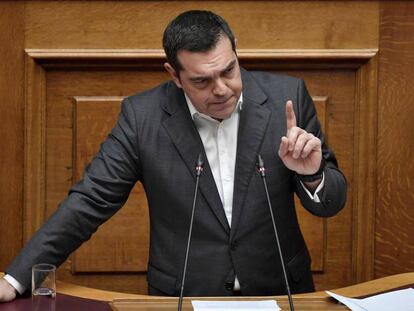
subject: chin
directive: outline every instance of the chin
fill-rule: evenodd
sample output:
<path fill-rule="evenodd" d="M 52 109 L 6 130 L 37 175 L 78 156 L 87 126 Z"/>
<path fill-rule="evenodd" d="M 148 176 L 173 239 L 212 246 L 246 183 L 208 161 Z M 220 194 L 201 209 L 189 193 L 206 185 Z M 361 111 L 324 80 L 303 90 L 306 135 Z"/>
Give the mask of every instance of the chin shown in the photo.
<path fill-rule="evenodd" d="M 223 120 L 230 118 L 230 117 L 232 113 L 233 112 L 228 112 L 230 113 L 226 113 L 220 114 L 214 117 L 214 118 L 218 119 Z"/>

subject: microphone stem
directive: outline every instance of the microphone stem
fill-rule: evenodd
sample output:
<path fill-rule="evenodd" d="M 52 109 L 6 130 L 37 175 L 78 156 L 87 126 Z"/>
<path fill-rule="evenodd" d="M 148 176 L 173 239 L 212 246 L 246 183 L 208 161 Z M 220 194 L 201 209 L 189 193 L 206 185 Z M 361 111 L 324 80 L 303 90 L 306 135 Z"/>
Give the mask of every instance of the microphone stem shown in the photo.
<path fill-rule="evenodd" d="M 195 210 L 198 188 L 199 181 L 201 170 L 200 166 L 197 171 L 196 180 L 195 190 L 193 198 L 193 203 L 191 216 L 190 223 L 188 238 L 186 251 L 184 267 L 183 271 L 181 289 L 179 299 L 178 307 L 178 311 L 182 311 L 183 297 L 183 292 L 184 290 L 186 273 L 189 254 L 190 245 L 191 241 L 193 222 L 195 211 Z"/>
<path fill-rule="evenodd" d="M 281 248 L 278 236 L 278 233 L 273 212 L 271 203 L 269 195 L 266 181 L 264 173 L 261 175 L 263 182 L 269 208 L 274 231 L 278 249 L 283 272 L 286 285 L 286 289 L 287 291 L 290 308 L 291 311 L 294 311 L 294 307 L 292 298 L 288 281 L 285 266 Z"/>

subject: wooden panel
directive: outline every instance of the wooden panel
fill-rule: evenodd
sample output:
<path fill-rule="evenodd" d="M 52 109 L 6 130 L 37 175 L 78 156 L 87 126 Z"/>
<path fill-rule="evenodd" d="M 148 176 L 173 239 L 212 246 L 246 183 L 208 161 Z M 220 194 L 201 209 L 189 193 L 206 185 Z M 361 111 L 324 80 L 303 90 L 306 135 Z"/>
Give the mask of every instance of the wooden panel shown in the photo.
<path fill-rule="evenodd" d="M 25 125 L 25 137 L 24 141 L 25 157 L 24 194 L 24 218 L 23 222 L 24 228 L 24 241 L 27 241 L 42 224 L 46 218 L 45 191 L 45 114 L 45 72 L 43 68 L 36 63 L 34 59 L 27 55 L 26 58 L 26 82 Z"/>
<path fill-rule="evenodd" d="M 375 260 L 375 277 L 379 277 L 414 270 L 414 163 L 413 159 L 414 141 L 414 132 L 412 128 L 414 121 L 413 91 L 414 87 L 414 59 L 413 55 L 414 45 L 414 2 L 408 1 L 395 1 L 391 2 L 381 2 L 381 21 L 380 30 L 381 38 L 380 45 L 381 51 L 380 55 L 378 127 L 378 195 L 376 217 Z"/>
<path fill-rule="evenodd" d="M 11 1 L 0 2 L 0 111 L 0 131 L 1 135 L 0 162 L 0 213 L 1 217 L 0 230 L 0 270 L 4 270 L 21 248 L 23 240 L 22 224 L 23 208 L 23 179 L 24 145 L 23 141 L 24 127 L 23 121 L 24 117 L 24 92 L 23 88 L 24 74 L 24 56 L 23 52 L 24 42 L 24 4 Z"/>
<path fill-rule="evenodd" d="M 78 250 L 74 254 L 72 264 L 72 273 L 115 272 L 146 272 L 148 259 L 149 229 L 147 201 L 142 185 L 138 183 L 132 191 L 126 204 L 113 218 L 101 226 L 96 234 Z M 101 143 L 111 130 L 117 119 L 120 110 L 122 97 L 74 97 L 74 160 L 73 181 L 75 182 L 81 178 L 84 168 L 96 153 Z"/>
<path fill-rule="evenodd" d="M 160 65 L 156 71 L 149 70 L 151 63 L 147 69 L 139 68 L 135 71 L 111 69 L 106 63 L 108 70 L 97 69 L 92 66 L 89 70 L 66 68 L 46 71 L 47 90 L 45 131 L 47 135 L 46 154 L 46 185 L 45 206 L 48 214 L 52 213 L 61 200 L 66 196 L 69 188 L 81 174 L 84 167 L 106 135 L 114 125 L 119 111 L 119 98 L 147 89 L 166 79 L 167 75 Z M 148 232 L 143 221 L 147 219 L 147 212 L 140 216 L 144 197 L 130 199 L 133 201 L 99 229 L 97 234 L 60 268 L 58 275 L 60 279 L 97 288 L 143 293 L 147 293 L 146 275 L 140 271 L 145 270 L 147 262 L 147 254 Z M 86 136 L 78 133 L 73 137 L 73 124 L 88 122 L 96 128 L 100 128 L 99 132 L 90 133 Z M 108 110 L 105 115 L 100 114 L 103 110 L 95 111 L 98 104 Z M 76 98 L 77 113 L 74 113 L 73 99 Z M 110 100 L 113 95 L 119 96 L 117 101 Z M 135 190 L 142 193 L 142 189 L 139 185 Z M 73 148 L 73 143 L 77 145 L 75 154 Z M 82 136 L 87 140 L 75 139 Z M 146 236 L 138 236 L 143 231 Z M 74 115 L 81 119 L 74 120 Z M 112 239 L 106 239 L 110 234 Z M 82 116 L 89 119 L 82 120 Z M 91 122 L 93 117 L 95 123 Z"/>
<path fill-rule="evenodd" d="M 163 30 L 171 19 L 183 11 L 191 9 L 211 9 L 226 18 L 238 39 L 239 48 L 273 48 L 332 49 L 355 48 L 378 48 L 378 1 L 204 1 L 28 1 L 26 5 L 27 35 L 26 48 L 85 48 L 160 49 Z"/>
<path fill-rule="evenodd" d="M 37 67 L 46 70 L 45 83 L 47 96 L 42 105 L 42 97 L 32 97 L 40 102 L 31 106 L 43 105 L 46 112 L 44 123 L 37 123 L 38 127 L 46 126 L 45 132 L 47 138 L 44 152 L 47 156 L 45 176 L 46 184 L 45 199 L 47 214 L 53 212 L 57 205 L 66 195 L 68 188 L 73 181 L 73 154 L 72 150 L 73 98 L 82 95 L 84 99 L 95 100 L 94 105 L 102 105 L 97 96 L 122 96 L 151 87 L 168 77 L 162 68 L 162 55 L 148 56 L 142 53 L 100 52 L 95 56 L 90 53 L 83 54 L 78 51 L 29 51 L 29 59 L 36 61 Z M 329 143 L 336 153 L 339 163 L 350 182 L 348 207 L 337 216 L 326 221 L 325 225 L 317 227 L 320 233 L 323 227 L 323 243 L 318 237 L 313 240 L 320 255 L 323 246 L 323 258 L 317 258 L 316 262 L 323 271 L 315 275 L 317 288 L 332 288 L 350 284 L 353 279 L 353 270 L 348 268 L 353 265 L 353 241 L 351 237 L 355 226 L 352 220 L 353 209 L 367 208 L 354 203 L 353 169 L 354 147 L 356 143 L 353 133 L 355 114 L 356 74 L 375 53 L 371 51 L 324 52 L 308 51 L 297 51 L 291 54 L 287 51 L 259 53 L 257 58 L 252 57 L 252 52 L 240 50 L 239 54 L 242 64 L 249 69 L 267 68 L 273 71 L 284 70 L 286 73 L 305 78 L 311 94 L 329 94 L 329 105 L 323 105 L 325 110 L 322 114 Z M 80 269 L 70 258 L 59 271 L 59 278 L 69 281 L 100 288 L 146 293 L 145 275 L 93 274 L 71 274 L 74 266 L 76 271 L 91 271 L 92 262 L 84 261 Z M 103 267 L 100 272 L 107 272 L 118 269 L 113 262 Z M 31 84 L 36 85 L 31 79 L 42 79 L 42 75 L 33 75 L 28 77 Z M 97 252 L 90 248 L 80 257 L 85 258 L 89 251 Z M 38 129 L 37 140 L 41 139 L 42 131 Z M 28 206 L 34 212 L 37 206 Z M 117 256 L 105 254 L 109 259 Z M 40 152 L 37 157 L 39 162 L 42 157 Z M 371 75 L 362 73 L 369 80 Z M 307 239 L 313 233 L 307 233 Z M 365 239 L 359 236 L 355 240 Z M 322 102 L 327 99 L 317 99 Z M 80 169 L 77 164 L 74 169 Z M 110 253 L 114 249 L 107 249 Z M 303 65 L 307 70 L 302 70 Z M 86 110 L 82 115 L 87 115 Z M 94 110 L 90 107 L 88 111 Z"/>
<path fill-rule="evenodd" d="M 326 244 L 327 240 L 326 231 L 326 219 L 315 216 L 307 212 L 301 204 L 299 199 L 295 194 L 295 200 L 296 210 L 299 220 L 301 229 L 303 234 L 312 259 L 311 267 L 312 271 L 320 273 L 324 271 L 324 264 L 326 253 Z M 318 118 L 321 124 L 322 130 L 325 134 L 326 122 L 328 119 L 326 115 L 328 100 L 328 96 L 313 96 L 312 98 L 315 104 L 317 110 Z"/>
<path fill-rule="evenodd" d="M 325 133 L 328 139 L 329 146 L 334 150 L 340 167 L 348 181 L 348 197 L 346 206 L 339 214 L 326 220 L 326 247 L 324 262 L 324 273 L 314 273 L 314 280 L 317 289 L 336 288 L 353 282 L 352 269 L 352 234 L 355 224 L 352 220 L 353 199 L 355 190 L 353 165 L 354 161 L 354 148 L 355 138 L 353 134 L 354 122 L 354 106 L 356 86 L 354 70 L 314 70 L 303 71 L 283 71 L 293 76 L 302 77 L 305 81 L 311 95 L 326 94 L 329 98 L 329 103 L 326 107 Z M 358 209 L 363 207 L 358 205 Z"/>
<path fill-rule="evenodd" d="M 352 219 L 353 217 L 354 228 L 352 236 L 353 244 L 352 256 L 353 264 L 353 278 L 355 283 L 371 280 L 374 276 L 373 273 L 374 267 L 373 263 L 374 255 L 374 222 L 377 180 L 376 176 L 377 162 L 376 164 L 377 116 L 377 56 L 375 56 L 356 72 L 356 83 L 357 87 L 355 95 L 355 124 L 353 134 L 355 138 L 355 146 L 353 171 L 354 171 L 353 177 L 354 189 Z"/>

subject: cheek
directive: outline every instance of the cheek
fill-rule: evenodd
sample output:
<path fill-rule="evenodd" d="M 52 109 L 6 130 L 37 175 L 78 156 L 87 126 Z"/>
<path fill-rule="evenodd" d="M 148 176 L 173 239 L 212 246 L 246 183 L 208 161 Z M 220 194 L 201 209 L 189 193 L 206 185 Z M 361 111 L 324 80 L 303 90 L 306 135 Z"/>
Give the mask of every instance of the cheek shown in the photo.
<path fill-rule="evenodd" d="M 230 81 L 228 85 L 228 86 L 234 93 L 239 94 L 241 92 L 242 88 L 242 84 L 240 80 L 239 79 L 235 79 L 235 80 Z"/>
<path fill-rule="evenodd" d="M 208 108 L 208 104 L 210 100 L 209 92 L 207 92 L 199 90 L 199 91 L 193 93 L 191 97 L 192 102 L 195 107 L 196 107 L 198 111 L 202 112 L 206 110 Z"/>
<path fill-rule="evenodd" d="M 196 92 L 195 91 L 194 97 L 200 105 L 206 105 L 206 103 L 208 103 L 210 97 L 210 93 L 205 91 L 206 90 L 200 90 Z"/>

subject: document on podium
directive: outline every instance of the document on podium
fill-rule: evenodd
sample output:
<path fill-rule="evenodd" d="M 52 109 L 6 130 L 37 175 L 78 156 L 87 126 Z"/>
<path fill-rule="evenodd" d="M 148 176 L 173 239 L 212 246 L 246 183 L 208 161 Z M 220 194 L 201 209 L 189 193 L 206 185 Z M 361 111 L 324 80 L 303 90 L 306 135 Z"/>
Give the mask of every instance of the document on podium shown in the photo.
<path fill-rule="evenodd" d="M 409 288 L 407 289 L 394 291 L 386 293 L 368 297 L 369 298 L 360 299 L 350 298 L 336 294 L 330 291 L 326 291 L 327 294 L 339 301 L 345 305 L 353 311 L 387 311 L 391 310 L 408 311 L 414 311 L 414 288 Z"/>
<path fill-rule="evenodd" d="M 194 311 L 228 311 L 255 310 L 259 311 L 262 310 L 273 311 L 277 311 L 281 310 L 276 301 L 274 300 L 252 301 L 209 301 L 193 300 L 192 303 Z"/>

